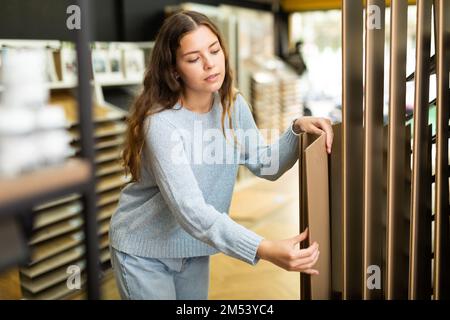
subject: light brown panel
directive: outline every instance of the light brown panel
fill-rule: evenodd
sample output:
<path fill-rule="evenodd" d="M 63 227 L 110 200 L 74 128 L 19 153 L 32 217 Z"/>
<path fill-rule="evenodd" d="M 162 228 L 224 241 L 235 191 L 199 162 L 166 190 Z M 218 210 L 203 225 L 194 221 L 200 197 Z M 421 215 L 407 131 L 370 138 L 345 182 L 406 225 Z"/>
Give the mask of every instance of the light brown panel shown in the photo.
<path fill-rule="evenodd" d="M 389 93 L 389 114 L 388 161 L 387 215 L 386 260 L 386 268 L 385 295 L 386 299 L 406 299 L 408 295 L 408 265 L 404 263 L 404 238 L 410 232 L 404 228 L 404 211 L 406 196 L 405 181 L 406 165 L 405 150 L 406 141 L 405 136 L 405 128 L 406 74 L 407 18 L 407 0 L 398 0 L 393 2 L 391 10 L 390 82 Z"/>
<path fill-rule="evenodd" d="M 7 270 L 3 270 L 0 274 L 0 300 L 17 300 L 21 299 L 22 295 L 20 287 L 20 281 L 19 272 L 17 268 L 12 268 Z"/>
<path fill-rule="evenodd" d="M 311 299 L 315 300 L 319 299 L 324 300 L 331 298 L 331 255 L 330 232 L 329 182 L 328 177 L 328 157 L 325 146 L 325 135 L 323 134 L 316 139 L 304 152 L 306 167 L 307 197 L 308 207 L 307 211 L 308 219 L 309 236 L 308 241 L 310 246 L 314 242 L 319 243 L 320 256 L 315 268 L 319 271 L 319 275 L 311 276 Z"/>

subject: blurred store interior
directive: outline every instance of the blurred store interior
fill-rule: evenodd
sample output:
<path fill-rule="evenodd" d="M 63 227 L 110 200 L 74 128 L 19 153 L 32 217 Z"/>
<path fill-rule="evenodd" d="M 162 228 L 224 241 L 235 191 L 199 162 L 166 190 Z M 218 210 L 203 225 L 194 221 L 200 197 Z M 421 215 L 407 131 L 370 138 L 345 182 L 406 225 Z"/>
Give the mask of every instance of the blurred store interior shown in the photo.
<path fill-rule="evenodd" d="M 179 9 L 194 10 L 208 15 L 224 35 L 237 87 L 252 106 L 253 115 L 259 129 L 273 129 L 280 133 L 287 129 L 294 118 L 306 115 L 330 118 L 334 124 L 342 121 L 342 51 L 341 0 L 231 0 L 223 1 L 199 0 L 194 3 L 172 0 L 97 0 L 91 1 L 91 49 L 92 73 L 89 85 L 93 108 L 95 163 L 95 182 L 90 190 L 96 194 L 92 209 L 98 224 L 101 299 L 120 299 L 111 270 L 108 233 L 109 221 L 116 207 L 120 190 L 130 181 L 119 162 L 129 108 L 133 99 L 141 89 L 145 67 L 151 54 L 156 34 L 165 17 Z M 86 230 L 83 212 L 86 198 L 78 193 L 70 183 L 89 174 L 83 162 L 76 161 L 83 146 L 80 136 L 82 128 L 78 107 L 76 32 L 67 28 L 68 8 L 76 2 L 68 0 L 2 0 L 0 6 L 0 203 L 29 192 L 45 190 L 45 176 L 52 185 L 62 187 L 29 212 L 24 205 L 15 216 L 0 213 L 0 299 L 85 299 L 86 265 L 84 243 Z M 257 177 L 244 167 L 239 169 L 230 212 L 233 219 L 261 235 L 273 239 L 289 238 L 299 233 L 299 168 L 297 164 L 274 183 Z M 218 253 L 211 260 L 210 299 L 300 299 L 300 275 L 283 270 L 265 261 L 253 266 Z M 408 8 L 407 74 L 414 72 L 416 39 L 416 6 L 411 4 Z M 390 10 L 386 7 L 385 70 L 385 88 L 389 88 Z M 20 104 L 39 104 L 40 114 L 31 115 L 24 109 L 8 114 L 5 105 L 10 102 Z M 81 289 L 74 289 L 66 284 L 70 275 L 67 268 L 74 265 L 81 269 Z M 414 98 L 414 82 L 407 82 L 406 113 L 412 113 Z M 385 90 L 384 115 L 387 120 L 389 103 L 388 90 Z M 430 101 L 436 95 L 435 80 L 430 80 Z M 70 169 L 70 165 L 77 168 L 76 175 Z M 434 35 L 430 49 L 434 53 Z M 39 119 L 36 127 L 33 116 Z M 268 142 L 275 137 L 265 136 Z"/>

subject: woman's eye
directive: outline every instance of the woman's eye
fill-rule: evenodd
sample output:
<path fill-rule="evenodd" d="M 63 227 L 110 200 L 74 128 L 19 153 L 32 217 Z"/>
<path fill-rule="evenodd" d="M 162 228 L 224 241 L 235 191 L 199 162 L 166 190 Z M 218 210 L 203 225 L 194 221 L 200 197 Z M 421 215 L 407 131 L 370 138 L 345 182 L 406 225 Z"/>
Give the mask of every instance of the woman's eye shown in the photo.
<path fill-rule="evenodd" d="M 217 54 L 220 50 L 221 49 L 216 49 L 218 50 L 212 51 L 212 54 Z"/>
<path fill-rule="evenodd" d="M 197 58 L 193 60 L 188 60 L 189 63 L 194 63 L 198 61 L 200 59 L 198 58 Z"/>

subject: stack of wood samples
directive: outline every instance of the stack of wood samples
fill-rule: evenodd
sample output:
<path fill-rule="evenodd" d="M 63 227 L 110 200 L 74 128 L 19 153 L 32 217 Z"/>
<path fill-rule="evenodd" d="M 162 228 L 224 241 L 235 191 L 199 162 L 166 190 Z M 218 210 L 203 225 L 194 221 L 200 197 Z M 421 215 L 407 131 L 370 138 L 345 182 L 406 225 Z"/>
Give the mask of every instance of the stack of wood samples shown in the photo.
<path fill-rule="evenodd" d="M 281 113 L 279 81 L 277 77 L 270 73 L 261 71 L 253 74 L 251 82 L 251 95 L 253 114 L 256 123 L 259 129 L 277 129 L 280 127 Z"/>
<path fill-rule="evenodd" d="M 79 195 L 75 194 L 39 206 L 34 209 L 33 231 L 29 243 L 31 255 L 29 264 L 19 270 L 21 290 L 24 299 L 59 299 L 78 292 L 67 284 L 74 272 L 80 272 L 81 285 L 85 282 L 84 237 L 82 211 L 82 207 Z M 97 184 L 96 185 L 98 230 L 100 257 L 103 270 L 110 268 L 109 243 L 108 234 L 110 219 L 116 208 L 121 190 L 128 180 L 119 161 L 126 127 L 124 121 L 126 112 L 107 104 L 102 105 L 94 103 L 95 137 L 95 147 L 96 155 L 95 159 Z M 76 111 L 76 100 L 70 91 L 62 90 L 52 93 L 51 102 L 56 107 L 62 107 L 66 115 L 68 126 L 67 130 L 72 136 L 73 155 L 77 157 L 80 149 L 78 123 Z"/>

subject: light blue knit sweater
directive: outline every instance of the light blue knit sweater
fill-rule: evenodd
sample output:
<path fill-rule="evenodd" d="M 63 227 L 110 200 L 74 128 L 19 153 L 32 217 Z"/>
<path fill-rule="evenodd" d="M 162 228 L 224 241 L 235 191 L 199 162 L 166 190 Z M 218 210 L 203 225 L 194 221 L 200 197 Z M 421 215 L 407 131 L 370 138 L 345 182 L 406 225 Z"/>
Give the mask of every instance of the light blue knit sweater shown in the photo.
<path fill-rule="evenodd" d="M 233 122 L 234 134 L 239 144 L 233 148 L 233 134 L 227 129 L 227 141 L 221 130 L 221 120 L 222 106 L 217 91 L 214 95 L 214 104 L 208 113 L 195 113 L 177 104 L 172 109 L 166 110 L 146 118 L 146 145 L 142 163 L 141 181 L 128 184 L 121 192 L 118 207 L 111 220 L 110 231 L 111 246 L 126 253 L 147 257 L 162 258 L 173 258 L 211 255 L 220 252 L 255 265 L 259 259 L 256 254 L 260 242 L 263 238 L 232 220 L 228 214 L 239 163 L 247 166 L 255 175 L 274 181 L 295 164 L 298 157 L 298 136 L 292 131 L 292 125 L 271 145 L 266 144 L 256 126 L 249 107 L 242 96 L 238 95 L 234 104 L 231 118 Z M 227 116 L 224 127 L 229 129 Z"/>

